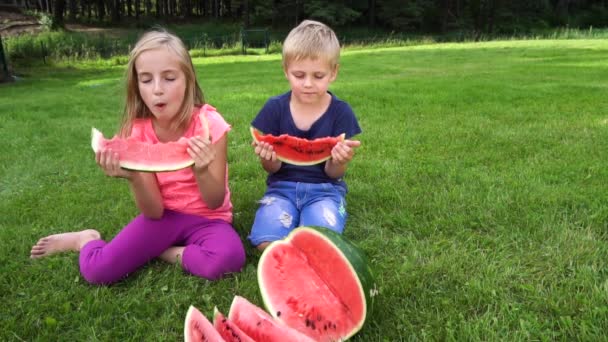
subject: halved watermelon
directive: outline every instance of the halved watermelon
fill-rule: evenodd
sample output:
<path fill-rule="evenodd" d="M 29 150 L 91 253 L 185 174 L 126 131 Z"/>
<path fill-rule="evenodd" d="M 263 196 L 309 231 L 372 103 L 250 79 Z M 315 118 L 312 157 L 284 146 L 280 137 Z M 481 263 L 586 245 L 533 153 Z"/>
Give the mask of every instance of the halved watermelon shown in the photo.
<path fill-rule="evenodd" d="M 377 292 L 371 272 L 361 251 L 340 235 L 326 228 L 308 227 L 299 227 L 291 232 L 285 239 L 271 243 L 262 254 L 258 264 L 258 281 L 265 306 L 272 316 L 289 326 L 296 329 L 318 341 L 334 341 L 347 339 L 359 331 L 367 318 L 367 313 Z"/>
<path fill-rule="evenodd" d="M 331 157 L 331 150 L 337 143 L 345 140 L 345 133 L 335 137 L 328 137 L 311 140 L 296 137 L 285 134 L 277 136 L 268 134 L 264 135 L 253 127 L 250 127 L 251 134 L 254 140 L 258 142 L 266 142 L 272 145 L 278 159 L 284 162 L 295 165 L 313 165 L 318 164 L 327 160 Z"/>
<path fill-rule="evenodd" d="M 246 299 L 240 296 L 235 296 L 231 305 L 230 310 L 228 315 L 228 319 L 239 327 L 246 334 L 257 342 L 281 342 L 285 341 L 296 342 L 315 342 L 311 338 L 283 324 L 279 321 L 275 321 L 267 312 L 253 304 Z"/>
<path fill-rule="evenodd" d="M 223 342 L 225 341 L 207 318 L 195 307 L 191 305 L 186 316 L 184 328 L 184 342 Z"/>
<path fill-rule="evenodd" d="M 224 339 L 225 341 L 230 342 L 256 342 L 244 332 L 235 324 L 227 318 L 215 307 L 214 310 L 214 327 Z"/>

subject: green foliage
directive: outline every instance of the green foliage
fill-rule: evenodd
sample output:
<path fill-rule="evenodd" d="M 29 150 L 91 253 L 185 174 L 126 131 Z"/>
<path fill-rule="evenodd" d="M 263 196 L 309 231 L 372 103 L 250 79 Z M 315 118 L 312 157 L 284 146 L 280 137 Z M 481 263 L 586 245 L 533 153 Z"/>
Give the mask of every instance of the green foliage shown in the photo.
<path fill-rule="evenodd" d="M 330 90 L 351 104 L 363 129 L 361 142 L 347 174 L 349 216 L 344 235 L 366 252 L 380 291 L 369 322 L 352 341 L 553 341 L 605 341 L 608 337 L 606 326 L 608 319 L 608 220 L 605 155 L 608 150 L 608 96 L 608 40 L 542 40 L 436 44 L 380 49 L 344 49 L 339 77 Z M 127 183 L 104 176 L 95 164 L 89 143 L 91 125 L 109 133 L 116 129 L 123 102 L 123 66 L 112 66 L 105 59 L 65 68 L 34 68 L 18 82 L 0 85 L 2 104 L 0 170 L 0 291 L 3 301 L 0 310 L 0 341 L 182 341 L 183 323 L 188 306 L 194 304 L 210 317 L 214 305 L 226 312 L 234 295 L 242 295 L 258 305 L 262 303 L 256 281 L 257 252 L 247 244 L 247 264 L 243 272 L 214 283 L 183 274 L 181 269 L 155 260 L 116 285 L 105 287 L 90 286 L 81 278 L 75 252 L 32 261 L 28 257 L 31 246 L 42 236 L 65 231 L 95 227 L 109 240 L 137 214 Z M 236 228 L 244 242 L 265 187 L 265 175 L 250 147 L 249 123 L 268 97 L 288 90 L 278 55 L 199 58 L 193 60 L 207 100 L 219 110 L 230 124 L 228 159 Z"/>

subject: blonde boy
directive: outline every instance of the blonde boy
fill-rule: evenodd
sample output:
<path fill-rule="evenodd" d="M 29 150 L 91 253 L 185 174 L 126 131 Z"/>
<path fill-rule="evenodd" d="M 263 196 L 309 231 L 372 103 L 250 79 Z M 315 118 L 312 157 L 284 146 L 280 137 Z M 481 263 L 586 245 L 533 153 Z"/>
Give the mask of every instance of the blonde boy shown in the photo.
<path fill-rule="evenodd" d="M 347 217 L 345 196 L 348 190 L 343 177 L 360 141 L 349 139 L 362 131 L 350 106 L 327 89 L 337 76 L 339 67 L 340 44 L 333 30 L 324 24 L 316 21 L 305 20 L 290 32 L 283 44 L 283 69 L 290 86 L 290 91 L 269 99 L 252 122 L 252 126 L 266 134 L 278 135 L 283 134 L 309 139 L 345 134 L 346 138 L 332 149 L 330 159 L 323 163 L 310 166 L 298 166 L 278 161 L 272 146 L 266 143 L 254 143 L 254 152 L 259 158 L 262 166 L 267 173 L 267 190 L 260 203 L 248 240 L 261 251 L 272 241 L 281 239 L 297 226 L 323 226 L 342 234 Z"/>

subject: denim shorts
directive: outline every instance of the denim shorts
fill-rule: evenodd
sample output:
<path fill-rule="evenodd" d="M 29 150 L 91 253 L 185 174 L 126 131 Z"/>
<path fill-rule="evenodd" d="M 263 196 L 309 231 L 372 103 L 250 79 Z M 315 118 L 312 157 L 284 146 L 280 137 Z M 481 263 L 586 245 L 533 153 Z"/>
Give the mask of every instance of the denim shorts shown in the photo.
<path fill-rule="evenodd" d="M 263 242 L 269 242 L 281 239 L 288 235 L 295 228 L 301 226 L 315 226 L 326 227 L 339 233 L 343 232 L 347 216 L 345 197 L 345 189 L 331 183 L 308 183 L 280 181 L 270 184 L 263 198 L 259 201 L 260 205 L 256 213 L 252 229 L 248 239 L 255 247 Z"/>

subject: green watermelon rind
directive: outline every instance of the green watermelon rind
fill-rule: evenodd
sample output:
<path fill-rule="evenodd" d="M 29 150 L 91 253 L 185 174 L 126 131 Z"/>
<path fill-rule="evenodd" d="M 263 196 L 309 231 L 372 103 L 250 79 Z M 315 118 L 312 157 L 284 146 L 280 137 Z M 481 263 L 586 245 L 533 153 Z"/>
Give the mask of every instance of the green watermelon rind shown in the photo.
<path fill-rule="evenodd" d="M 373 306 L 373 299 L 377 292 L 375 281 L 364 254 L 360 249 L 350 242 L 346 240 L 339 234 L 329 229 L 320 227 L 299 227 L 295 229 L 284 239 L 275 241 L 268 245 L 258 261 L 258 269 L 257 276 L 261 294 L 264 304 L 268 312 L 276 319 L 281 320 L 276 314 L 277 310 L 273 308 L 270 302 L 269 295 L 263 286 L 264 282 L 262 278 L 262 266 L 272 247 L 281 244 L 288 244 L 292 240 L 294 236 L 302 232 L 309 232 L 317 235 L 332 245 L 336 247 L 336 251 L 346 260 L 352 273 L 356 275 L 359 290 L 362 298 L 365 298 L 363 305 L 364 318 L 343 338 L 346 340 L 356 334 L 365 324 Z"/>
<path fill-rule="evenodd" d="M 142 164 L 132 161 L 120 161 L 120 167 L 129 170 L 148 172 L 161 172 L 174 171 L 182 169 L 190 166 L 194 164 L 194 160 L 190 159 L 181 163 L 174 163 L 165 165 L 159 164 L 156 165 Z M 100 145 L 104 138 L 103 134 L 98 130 L 96 128 L 92 128 L 92 132 L 91 147 L 96 154 L 100 149 Z"/>
<path fill-rule="evenodd" d="M 283 162 L 294 165 L 301 166 L 309 166 L 318 164 L 326 161 L 330 159 L 331 155 L 321 158 L 313 160 L 307 161 L 302 161 L 290 159 L 287 157 L 277 154 L 277 159 Z M 258 141 L 255 133 L 256 131 L 261 134 L 262 133 L 252 126 L 250 126 L 250 132 L 254 140 Z M 344 140 L 345 134 L 341 134 L 339 137 L 342 142 Z"/>

